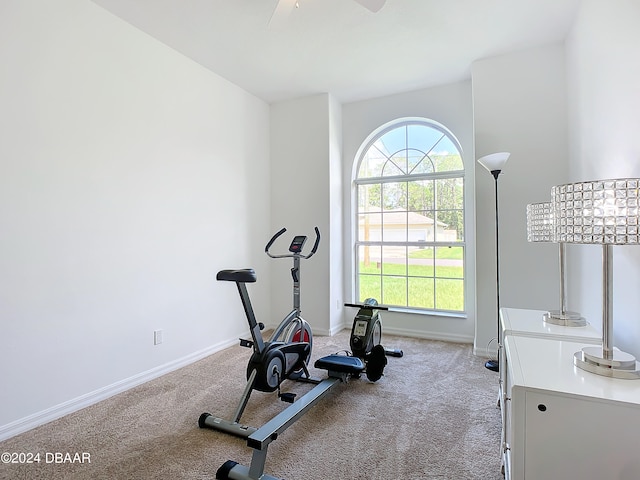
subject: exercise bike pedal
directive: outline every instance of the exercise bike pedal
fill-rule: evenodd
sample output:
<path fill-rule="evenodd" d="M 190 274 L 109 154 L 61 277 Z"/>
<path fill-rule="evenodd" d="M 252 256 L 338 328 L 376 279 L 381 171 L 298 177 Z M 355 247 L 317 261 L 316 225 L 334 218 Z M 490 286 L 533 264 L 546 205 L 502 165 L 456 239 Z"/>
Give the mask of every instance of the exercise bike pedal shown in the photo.
<path fill-rule="evenodd" d="M 280 393 L 279 396 L 280 400 L 281 400 L 288 403 L 294 403 L 296 395 L 295 393 L 288 392 L 286 393 Z"/>
<path fill-rule="evenodd" d="M 254 344 L 254 342 L 250 340 L 240 338 L 240 346 L 250 348 L 252 348 Z"/>

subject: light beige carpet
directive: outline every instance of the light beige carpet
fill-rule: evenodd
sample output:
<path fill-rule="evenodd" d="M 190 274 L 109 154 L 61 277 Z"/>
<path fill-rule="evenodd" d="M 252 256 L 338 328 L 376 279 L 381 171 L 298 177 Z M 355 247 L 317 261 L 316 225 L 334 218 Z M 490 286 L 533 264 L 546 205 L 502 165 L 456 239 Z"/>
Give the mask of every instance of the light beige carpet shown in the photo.
<path fill-rule="evenodd" d="M 468 345 L 384 335 L 384 345 L 404 349 L 404 358 L 390 358 L 383 379 L 371 384 L 364 378 L 337 386 L 303 417 L 270 445 L 265 473 L 289 480 L 463 479 L 500 480 L 500 414 L 496 406 L 498 374 L 485 369 L 483 359 L 473 356 Z M 214 479 L 217 468 L 230 459 L 249 466 L 252 452 L 244 440 L 196 426 L 198 418 L 203 411 L 228 418 L 233 412 L 244 386 L 246 366 L 251 350 L 237 346 L 212 355 L 198 362 L 75 413 L 0 443 L 0 452 L 40 452 L 40 463 L 24 465 L 0 463 L 0 479 Z M 273 395 L 255 391 L 242 419 L 244 423 L 259 426 L 287 406 Z M 345 330 L 334 337 L 315 337 L 313 359 L 348 348 L 349 332 Z M 55 453 L 70 453 L 69 459 L 90 455 L 90 463 L 71 463 L 55 464 Z M 304 393 L 312 386 L 288 382 L 284 390 Z M 314 376 L 322 377 L 324 372 L 312 369 Z"/>

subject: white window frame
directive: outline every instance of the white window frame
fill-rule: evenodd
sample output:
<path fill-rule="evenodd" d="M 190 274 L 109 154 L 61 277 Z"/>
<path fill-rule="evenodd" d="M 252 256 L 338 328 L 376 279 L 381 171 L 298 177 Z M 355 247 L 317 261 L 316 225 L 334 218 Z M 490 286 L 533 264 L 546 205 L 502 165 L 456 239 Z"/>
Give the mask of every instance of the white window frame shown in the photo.
<path fill-rule="evenodd" d="M 401 181 L 415 181 L 425 179 L 460 178 L 463 183 L 463 199 L 462 203 L 463 219 L 463 239 L 455 242 L 437 241 L 428 241 L 425 246 L 440 247 L 461 247 L 463 251 L 463 310 L 451 310 L 413 306 L 403 306 L 389 305 L 393 310 L 423 313 L 446 316 L 466 316 L 468 299 L 467 288 L 468 279 L 467 258 L 467 241 L 469 232 L 465 231 L 468 225 L 467 193 L 466 171 L 463 152 L 459 141 L 447 128 L 435 121 L 425 118 L 403 118 L 388 123 L 373 131 L 359 149 L 354 160 L 354 167 L 352 171 L 352 187 L 354 192 L 351 217 L 353 237 L 352 246 L 352 290 L 354 299 L 358 301 L 360 289 L 359 281 L 360 277 L 358 248 L 366 243 L 373 246 L 422 246 L 426 244 L 409 241 L 395 242 L 376 241 L 364 242 L 359 239 L 359 212 L 358 189 L 360 185 L 391 183 Z M 358 175 L 364 155 L 375 142 L 389 132 L 395 129 L 409 126 L 410 125 L 421 125 L 439 131 L 456 147 L 461 158 L 462 170 L 429 173 L 425 174 L 410 174 L 394 176 L 359 179 Z M 435 287 L 436 272 L 434 270 L 434 308 L 436 294 Z M 411 276 L 408 271 L 404 276 L 408 280 Z"/>

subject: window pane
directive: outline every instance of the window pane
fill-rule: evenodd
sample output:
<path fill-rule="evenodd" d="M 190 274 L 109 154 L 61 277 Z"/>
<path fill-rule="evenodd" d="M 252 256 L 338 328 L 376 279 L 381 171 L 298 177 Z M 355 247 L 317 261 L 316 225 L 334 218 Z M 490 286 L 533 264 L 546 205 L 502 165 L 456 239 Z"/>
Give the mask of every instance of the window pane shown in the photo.
<path fill-rule="evenodd" d="M 409 247 L 408 274 L 412 276 L 429 277 L 434 277 L 434 247 Z"/>
<path fill-rule="evenodd" d="M 401 159 L 389 159 L 385 164 L 382 172 L 382 176 L 396 176 L 405 174 L 404 167 L 403 163 L 407 163 Z"/>
<path fill-rule="evenodd" d="M 361 185 L 358 189 L 358 210 L 360 213 L 368 211 L 375 211 L 379 212 L 381 209 L 381 184 L 373 184 L 371 185 Z"/>
<path fill-rule="evenodd" d="M 383 212 L 383 241 L 388 242 L 407 242 L 407 212 L 403 211 L 398 211 L 396 212 Z"/>
<path fill-rule="evenodd" d="M 358 271 L 362 274 L 372 274 L 381 275 L 381 247 L 375 246 L 361 245 L 358 249 Z"/>
<path fill-rule="evenodd" d="M 407 148 L 406 137 L 406 126 L 402 126 L 393 129 L 387 132 L 379 139 L 380 145 L 380 149 L 389 156 L 399 151 Z"/>
<path fill-rule="evenodd" d="M 415 149 L 408 149 L 408 167 L 409 169 L 408 173 L 412 175 L 421 174 L 433 173 L 435 170 L 434 165 L 431 160 L 423 151 Z"/>
<path fill-rule="evenodd" d="M 464 229 L 463 210 L 443 210 L 437 212 L 437 219 L 439 228 L 437 230 L 436 240 L 443 242 L 455 242 L 464 240 Z"/>
<path fill-rule="evenodd" d="M 431 211 L 423 211 L 419 212 L 408 212 L 408 241 L 413 242 L 428 242 L 434 240 L 434 220 L 435 212 Z"/>
<path fill-rule="evenodd" d="M 408 182 L 407 188 L 408 192 L 408 209 L 411 211 L 421 211 L 434 209 L 435 201 L 435 180 L 422 180 L 420 181 L 414 181 Z"/>
<path fill-rule="evenodd" d="M 426 153 L 430 151 L 444 136 L 442 132 L 436 129 L 426 125 L 417 124 L 408 125 L 407 129 L 408 146 L 419 149 Z"/>
<path fill-rule="evenodd" d="M 458 148 L 448 137 L 444 136 L 437 144 L 429 154 L 435 165 L 438 172 L 463 170 L 464 166 Z"/>
<path fill-rule="evenodd" d="M 358 251 L 358 269 L 359 297 L 358 301 L 362 302 L 367 298 L 372 298 L 381 299 L 381 247 L 377 246 L 359 246 Z"/>
<path fill-rule="evenodd" d="M 452 178 L 450 179 L 437 179 L 435 187 L 436 194 L 437 222 L 438 227 L 436 238 L 437 241 L 462 241 L 464 220 L 463 211 L 463 182 L 461 178 Z"/>
<path fill-rule="evenodd" d="M 463 259 L 463 247 L 436 247 L 435 271 L 437 277 L 458 278 L 464 278 L 464 273 L 463 268 L 464 264 Z"/>
<path fill-rule="evenodd" d="M 383 258 L 382 271 L 383 275 L 399 275 L 406 276 L 407 270 L 406 247 L 402 246 L 388 246 L 382 248 L 383 254 Z"/>
<path fill-rule="evenodd" d="M 403 306 L 407 306 L 407 277 L 382 276 L 382 283 L 383 294 L 382 298 L 384 303 L 390 305 Z"/>
<path fill-rule="evenodd" d="M 436 208 L 441 209 L 463 209 L 463 185 L 462 178 L 456 177 L 458 178 L 437 179 L 435 187 L 436 195 Z"/>
<path fill-rule="evenodd" d="M 464 309 L 464 297 L 463 280 L 436 279 L 436 309 L 444 310 L 463 311 Z"/>
<path fill-rule="evenodd" d="M 359 275 L 359 295 L 358 302 L 363 302 L 368 298 L 373 298 L 380 301 L 382 297 L 381 282 L 381 277 L 373 275 Z"/>
<path fill-rule="evenodd" d="M 409 277 L 408 282 L 408 288 L 409 292 L 408 305 L 418 308 L 435 309 L 434 294 L 434 278 L 417 278 Z"/>
<path fill-rule="evenodd" d="M 383 206 L 384 210 L 407 210 L 407 182 L 393 182 L 382 184 Z"/>
<path fill-rule="evenodd" d="M 369 148 L 363 156 L 360 165 L 358 175 L 359 178 L 363 178 L 378 177 L 382 176 L 382 169 L 388 158 L 374 145 Z"/>
<path fill-rule="evenodd" d="M 434 173 L 435 167 L 431 159 L 425 154 L 416 165 L 412 169 L 411 167 L 409 173 L 413 175 Z"/>
<path fill-rule="evenodd" d="M 359 215 L 358 241 L 370 241 L 375 242 L 381 240 L 382 229 L 382 215 L 379 213 L 364 213 Z"/>
<path fill-rule="evenodd" d="M 389 163 L 393 163 L 393 164 L 398 170 L 389 168 L 389 173 L 387 173 L 387 168 L 385 168 L 385 175 L 404 175 L 408 173 L 407 164 L 408 164 L 407 151 L 404 149 L 394 153 L 391 158 Z M 396 173 L 392 173 L 395 171 Z"/>

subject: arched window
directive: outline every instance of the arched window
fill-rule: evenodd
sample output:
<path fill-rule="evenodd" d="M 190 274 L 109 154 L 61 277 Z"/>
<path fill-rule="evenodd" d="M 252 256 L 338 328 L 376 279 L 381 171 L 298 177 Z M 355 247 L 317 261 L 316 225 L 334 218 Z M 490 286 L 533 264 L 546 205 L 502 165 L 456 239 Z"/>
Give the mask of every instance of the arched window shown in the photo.
<path fill-rule="evenodd" d="M 385 306 L 436 311 L 465 312 L 464 265 L 465 252 L 464 225 L 464 167 L 459 144 L 453 135 L 441 125 L 427 120 L 406 119 L 397 121 L 378 132 L 360 150 L 355 181 L 357 204 L 355 215 L 355 280 L 357 301 L 372 297 Z"/>

